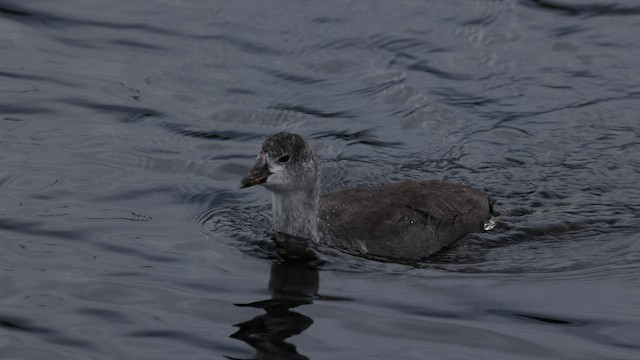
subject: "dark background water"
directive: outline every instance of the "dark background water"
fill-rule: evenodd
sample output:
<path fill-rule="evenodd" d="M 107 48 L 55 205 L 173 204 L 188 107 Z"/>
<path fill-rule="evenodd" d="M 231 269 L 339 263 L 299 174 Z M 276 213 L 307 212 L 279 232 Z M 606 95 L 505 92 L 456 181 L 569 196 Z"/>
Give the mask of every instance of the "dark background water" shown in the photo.
<path fill-rule="evenodd" d="M 0 357 L 16 359 L 196 359 L 212 358 L 325 359 L 639 359 L 640 350 L 640 6 L 635 0 L 371 1 L 172 1 L 0 0 Z M 322 261 L 307 266 L 283 257 L 270 236 L 270 197 L 263 189 L 238 190 L 239 180 L 251 164 L 265 136 L 280 130 L 295 131 L 309 138 L 323 161 L 325 190 L 413 178 L 444 179 L 469 182 L 492 193 L 502 214 L 496 230 L 468 237 L 434 258 L 410 266 L 356 258 L 331 249 L 318 249 Z"/>

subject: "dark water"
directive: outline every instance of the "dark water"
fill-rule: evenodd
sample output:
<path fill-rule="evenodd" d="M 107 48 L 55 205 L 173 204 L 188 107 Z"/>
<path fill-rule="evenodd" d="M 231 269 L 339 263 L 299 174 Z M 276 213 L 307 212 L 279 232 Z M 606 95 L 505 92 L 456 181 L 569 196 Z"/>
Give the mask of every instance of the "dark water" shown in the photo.
<path fill-rule="evenodd" d="M 639 359 L 640 349 L 640 6 L 635 0 L 371 1 L 170 1 L 0 0 L 0 357 L 15 359 L 367 359 Z M 413 178 L 433 178 L 469 182 L 492 193 L 502 214 L 497 229 L 464 239 L 450 249 L 418 264 L 392 264 L 358 258 L 330 249 L 316 249 L 320 260 L 293 259 L 270 238 L 270 196 L 262 189 L 238 190 L 239 180 L 251 164 L 264 137 L 279 130 L 295 131 L 310 138 L 323 162 L 326 190 Z"/>

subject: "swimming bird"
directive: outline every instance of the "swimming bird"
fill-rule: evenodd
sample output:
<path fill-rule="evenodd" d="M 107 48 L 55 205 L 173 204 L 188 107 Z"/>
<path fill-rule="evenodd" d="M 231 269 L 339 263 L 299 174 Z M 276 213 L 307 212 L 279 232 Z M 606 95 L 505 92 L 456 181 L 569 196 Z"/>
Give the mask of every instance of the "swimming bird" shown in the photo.
<path fill-rule="evenodd" d="M 492 203 L 489 197 L 481 191 L 467 185 L 438 181 L 406 181 L 367 188 L 353 188 L 336 191 L 320 196 L 320 164 L 310 144 L 297 134 L 281 132 L 266 138 L 255 164 L 241 181 L 241 188 L 260 185 L 272 192 L 273 229 L 278 232 L 369 256 L 405 260 L 420 260 L 435 253 L 469 233 L 482 231 L 484 224 L 490 217 Z"/>

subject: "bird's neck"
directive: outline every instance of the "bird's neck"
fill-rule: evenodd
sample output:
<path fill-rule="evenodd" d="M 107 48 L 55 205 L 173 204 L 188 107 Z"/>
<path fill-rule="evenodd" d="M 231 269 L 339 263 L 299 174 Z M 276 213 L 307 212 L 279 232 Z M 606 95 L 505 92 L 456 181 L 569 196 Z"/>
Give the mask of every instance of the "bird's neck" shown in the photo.
<path fill-rule="evenodd" d="M 309 239 L 316 241 L 318 238 L 318 230 L 319 192 L 319 184 L 314 184 L 317 186 L 309 186 L 308 188 L 291 190 L 283 192 L 273 192 L 273 222 L 274 230 L 286 234 Z"/>

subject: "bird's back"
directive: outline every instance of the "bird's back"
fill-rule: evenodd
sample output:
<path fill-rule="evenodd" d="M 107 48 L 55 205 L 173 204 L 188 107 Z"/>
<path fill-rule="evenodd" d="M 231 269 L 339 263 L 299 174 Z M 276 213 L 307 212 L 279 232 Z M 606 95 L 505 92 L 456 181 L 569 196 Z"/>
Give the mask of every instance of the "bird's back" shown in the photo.
<path fill-rule="evenodd" d="M 321 242 L 374 256 L 397 259 L 416 260 L 427 257 L 469 233 L 482 231 L 484 222 L 490 217 L 490 201 L 484 193 L 466 185 L 436 181 L 419 182 L 415 181 L 406 181 L 373 188 L 356 188 L 337 191 L 323 196 L 320 201 Z"/>

